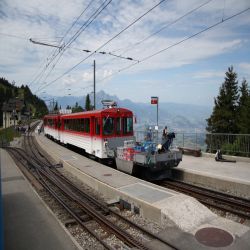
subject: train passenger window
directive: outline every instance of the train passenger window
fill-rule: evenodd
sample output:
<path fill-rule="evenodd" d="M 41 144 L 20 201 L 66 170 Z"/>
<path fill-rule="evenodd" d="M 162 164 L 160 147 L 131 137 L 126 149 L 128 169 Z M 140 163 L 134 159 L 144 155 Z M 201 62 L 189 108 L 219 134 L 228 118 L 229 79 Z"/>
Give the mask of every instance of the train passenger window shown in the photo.
<path fill-rule="evenodd" d="M 74 131 L 78 131 L 78 119 L 74 119 L 73 122 L 73 129 Z"/>
<path fill-rule="evenodd" d="M 80 119 L 80 131 L 83 132 L 84 132 L 84 119 Z"/>
<path fill-rule="evenodd" d="M 97 118 L 95 118 L 95 133 L 96 135 L 100 135 L 100 126 L 99 119 Z"/>
<path fill-rule="evenodd" d="M 64 122 L 64 129 L 67 130 L 69 129 L 68 124 L 68 119 L 65 119 Z"/>
<path fill-rule="evenodd" d="M 123 134 L 131 134 L 133 131 L 133 119 L 130 117 L 126 117 L 124 118 L 123 119 Z"/>
<path fill-rule="evenodd" d="M 112 135 L 114 131 L 114 118 L 108 117 L 104 117 L 103 120 L 103 134 L 106 135 Z"/>
<path fill-rule="evenodd" d="M 121 123 L 121 118 L 119 117 L 120 118 L 116 118 L 116 134 L 121 134 L 121 126 L 122 128 Z"/>
<path fill-rule="evenodd" d="M 85 118 L 85 132 L 88 133 L 90 132 L 90 119 L 89 118 Z"/>
<path fill-rule="evenodd" d="M 51 127 L 53 127 L 54 123 L 53 124 L 53 119 L 48 119 L 48 125 Z"/>
<path fill-rule="evenodd" d="M 75 131 L 80 131 L 80 119 L 76 119 L 74 120 L 75 122 Z"/>
<path fill-rule="evenodd" d="M 73 130 L 73 120 L 69 119 L 69 125 L 68 123 L 69 127 L 69 130 Z"/>
<path fill-rule="evenodd" d="M 68 119 L 68 130 L 71 130 L 71 122 L 70 121 L 72 120 Z"/>

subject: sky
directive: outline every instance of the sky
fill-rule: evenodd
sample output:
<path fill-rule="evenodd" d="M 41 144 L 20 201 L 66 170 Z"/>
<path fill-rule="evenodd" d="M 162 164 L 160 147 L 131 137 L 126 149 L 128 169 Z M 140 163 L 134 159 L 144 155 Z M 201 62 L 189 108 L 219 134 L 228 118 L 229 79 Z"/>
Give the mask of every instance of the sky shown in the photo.
<path fill-rule="evenodd" d="M 160 102 L 172 102 L 213 106 L 214 98 L 218 95 L 220 87 L 224 80 L 225 72 L 232 65 L 237 73 L 240 84 L 244 77 L 250 84 L 250 0 L 167 0 L 163 1 L 149 0 L 70 0 L 0 0 L 0 76 L 19 86 L 28 85 L 35 94 L 43 98 L 47 95 L 60 96 L 79 96 L 93 93 L 93 62 L 96 61 L 96 91 L 104 90 L 108 94 L 115 95 L 122 99 L 129 99 L 135 102 L 150 103 L 150 96 L 158 96 Z M 233 16 L 245 10 L 242 14 Z"/>

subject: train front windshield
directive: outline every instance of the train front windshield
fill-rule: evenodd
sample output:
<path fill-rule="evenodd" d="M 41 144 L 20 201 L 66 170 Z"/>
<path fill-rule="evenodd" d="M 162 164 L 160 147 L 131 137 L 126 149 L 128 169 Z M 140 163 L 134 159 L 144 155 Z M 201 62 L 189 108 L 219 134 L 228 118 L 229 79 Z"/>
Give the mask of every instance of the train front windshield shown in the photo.
<path fill-rule="evenodd" d="M 118 135 L 124 134 L 122 135 L 128 135 L 133 133 L 133 118 L 131 117 L 125 117 L 123 118 L 119 117 L 115 118 L 111 117 L 104 117 L 102 122 L 103 126 L 103 135 L 113 135 L 114 133 Z"/>
<path fill-rule="evenodd" d="M 133 119 L 130 117 L 125 117 L 127 118 L 123 118 L 123 134 L 131 134 L 133 131 Z"/>
<path fill-rule="evenodd" d="M 103 120 L 103 134 L 106 135 L 112 135 L 114 131 L 114 118 L 108 117 L 104 117 Z"/>

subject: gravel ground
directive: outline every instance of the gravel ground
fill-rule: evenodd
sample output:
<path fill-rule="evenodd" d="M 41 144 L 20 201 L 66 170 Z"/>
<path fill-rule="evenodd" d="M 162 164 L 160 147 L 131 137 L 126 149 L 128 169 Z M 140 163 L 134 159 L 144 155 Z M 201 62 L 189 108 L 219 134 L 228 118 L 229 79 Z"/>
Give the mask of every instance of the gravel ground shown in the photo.
<path fill-rule="evenodd" d="M 230 220 L 241 224 L 246 226 L 250 227 L 250 220 L 244 219 L 234 214 L 227 212 L 219 210 L 215 208 L 210 207 L 209 209 L 216 214 L 221 217 L 223 217 Z"/>
<path fill-rule="evenodd" d="M 66 228 L 79 244 L 83 249 L 105 249 L 97 240 L 78 224 L 71 224 L 69 223 Z M 64 224 L 73 221 L 72 218 L 57 201 L 52 198 L 51 195 L 46 192 L 48 191 L 40 191 L 39 193 L 42 198 L 50 208 L 59 220 Z M 158 233 L 163 229 L 157 224 L 143 218 L 139 215 L 132 213 L 131 211 L 125 210 L 120 211 L 117 207 L 112 207 L 112 209 L 133 222 L 140 226 L 145 228 L 153 233 Z M 115 249 L 129 249 L 127 246 L 112 234 L 105 232 L 96 222 L 92 220 L 86 223 L 88 228 L 96 233 L 110 245 Z M 116 217 L 110 214 L 108 217 L 110 221 L 114 221 L 116 225 L 126 230 L 130 234 L 142 242 L 150 241 L 150 237 L 144 234 L 140 231 L 131 227 L 125 222 L 120 220 Z M 105 199 L 97 192 L 84 184 L 78 179 L 64 169 L 60 169 L 61 174 L 62 173 L 82 190 L 89 193 L 93 197 L 105 203 Z"/>
<path fill-rule="evenodd" d="M 104 249 L 104 247 L 91 235 L 84 229 L 80 225 L 69 224 L 66 228 L 75 239 L 80 245 L 84 249 Z M 114 207 L 115 211 L 117 211 L 123 216 L 134 222 L 138 225 L 143 227 L 155 234 L 163 230 L 164 228 L 153 222 L 145 219 L 138 215 L 131 212 L 132 211 L 124 210 L 120 211 L 119 209 Z M 45 191 L 37 191 L 56 216 L 63 224 L 73 219 L 61 206 L 58 202 L 51 198 L 50 194 Z M 129 249 L 128 247 L 113 235 L 103 231 L 97 223 L 93 221 L 91 221 L 86 224 L 93 231 L 94 231 L 110 245 L 115 249 Z M 65 175 L 69 179 L 74 183 L 81 189 L 86 192 L 90 193 L 92 197 L 94 197 L 100 201 L 105 202 L 105 198 L 100 194 L 91 188 L 82 183 L 79 179 L 68 172 L 62 168 L 58 170 Z M 116 224 L 126 229 L 127 232 L 131 234 L 136 238 L 143 242 L 151 240 L 147 235 L 143 235 L 142 233 L 135 229 L 130 227 L 123 222 L 119 221 L 116 217 L 110 215 L 109 218 L 112 221 L 116 221 Z M 211 208 L 212 211 L 218 215 L 234 221 L 245 225 L 250 227 L 250 220 L 244 220 L 235 215 L 230 214 L 216 209 Z"/>
<path fill-rule="evenodd" d="M 250 227 L 250 220 L 244 219 L 234 214 L 231 214 L 231 213 L 216 209 L 217 208 L 210 207 L 209 209 L 213 212 L 219 216 L 223 217 L 230 220 L 244 225 Z M 224 193 L 227 193 L 231 195 L 237 196 L 248 199 L 250 198 L 243 195 L 240 195 L 235 192 L 232 192 L 228 191 Z M 207 186 L 208 185 L 201 185 L 196 184 L 198 186 L 201 186 L 205 188 L 213 190 L 212 188 Z M 224 191 L 217 189 L 217 191 L 221 192 L 225 192 Z M 191 184 L 195 184 L 195 183 L 189 183 Z"/>

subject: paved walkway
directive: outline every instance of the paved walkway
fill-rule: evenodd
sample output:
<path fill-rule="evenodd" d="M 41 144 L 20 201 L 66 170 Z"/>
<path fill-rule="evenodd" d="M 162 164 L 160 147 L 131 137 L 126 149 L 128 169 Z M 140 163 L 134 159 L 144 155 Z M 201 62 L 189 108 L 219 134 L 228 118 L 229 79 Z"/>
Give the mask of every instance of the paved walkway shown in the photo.
<path fill-rule="evenodd" d="M 182 162 L 179 164 L 178 168 L 185 170 L 212 176 L 220 178 L 233 180 L 236 182 L 243 182 L 250 185 L 250 163 L 248 162 L 243 162 L 237 161 L 236 163 L 224 162 L 217 162 L 213 159 L 215 158 L 205 157 L 198 157 L 188 156 L 184 155 L 183 158 Z"/>

